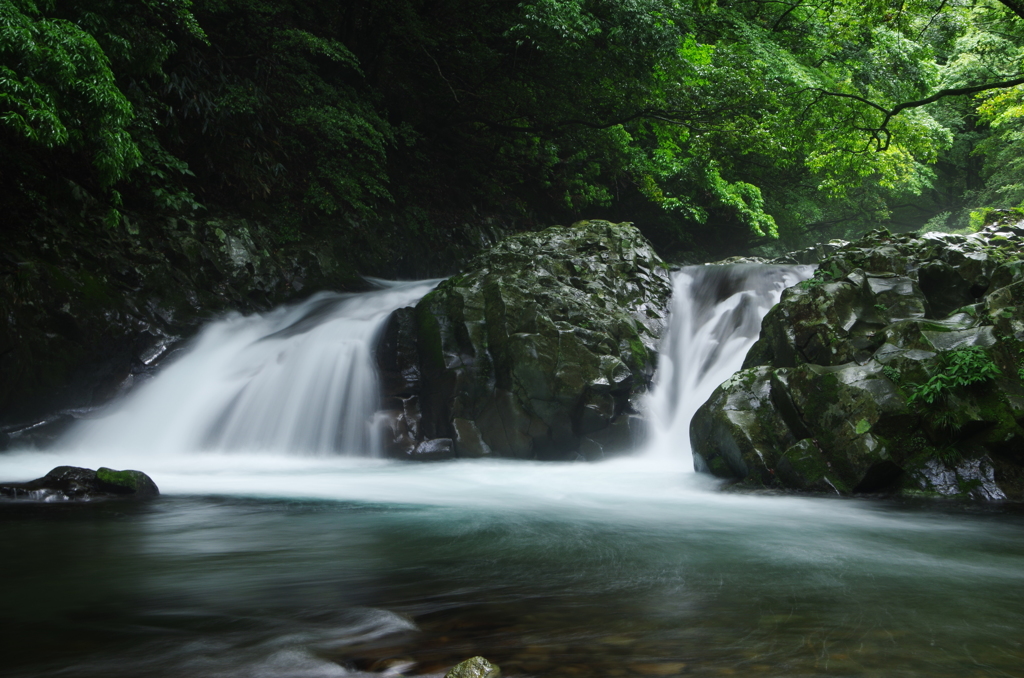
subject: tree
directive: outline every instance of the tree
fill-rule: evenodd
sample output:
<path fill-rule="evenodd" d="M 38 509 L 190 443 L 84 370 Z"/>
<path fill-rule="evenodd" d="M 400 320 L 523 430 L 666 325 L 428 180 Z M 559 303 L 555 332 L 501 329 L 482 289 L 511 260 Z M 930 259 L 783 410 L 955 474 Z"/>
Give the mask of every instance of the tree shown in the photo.
<path fill-rule="evenodd" d="M 64 147 L 89 154 L 103 186 L 110 186 L 140 164 L 141 154 L 127 129 L 133 118 L 133 109 L 127 98 L 118 88 L 107 56 L 93 36 L 70 20 L 44 15 L 44 11 L 54 12 L 54 3 L 35 3 L 30 0 L 0 0 L 0 123 L 9 139 L 49 150 Z"/>

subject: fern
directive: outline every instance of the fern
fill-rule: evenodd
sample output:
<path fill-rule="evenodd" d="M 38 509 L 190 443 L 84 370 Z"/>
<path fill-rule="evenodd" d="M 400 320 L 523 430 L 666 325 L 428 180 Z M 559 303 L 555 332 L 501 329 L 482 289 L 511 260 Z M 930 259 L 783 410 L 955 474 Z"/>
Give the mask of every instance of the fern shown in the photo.
<path fill-rule="evenodd" d="M 942 369 L 923 384 L 916 387 L 909 400 L 910 402 L 921 401 L 932 404 L 939 400 L 944 400 L 956 389 L 991 380 L 1000 375 L 1001 371 L 991 358 L 981 347 L 973 346 L 952 350 L 943 355 L 941 362 Z"/>

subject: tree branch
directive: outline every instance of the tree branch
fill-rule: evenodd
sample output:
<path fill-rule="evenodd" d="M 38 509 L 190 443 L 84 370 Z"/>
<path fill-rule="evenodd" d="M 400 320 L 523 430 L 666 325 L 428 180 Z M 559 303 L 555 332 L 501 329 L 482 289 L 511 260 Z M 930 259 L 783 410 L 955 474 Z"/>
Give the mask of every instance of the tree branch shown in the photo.
<path fill-rule="evenodd" d="M 798 7 L 802 5 L 802 0 L 801 0 L 789 6 L 778 18 L 770 30 L 773 32 L 777 31 L 784 20 Z"/>
<path fill-rule="evenodd" d="M 1020 18 L 1024 19 L 1024 1 L 1020 0 L 1000 0 L 998 1 Z"/>
<path fill-rule="evenodd" d="M 818 88 L 810 88 L 816 91 L 820 92 L 824 95 L 851 99 L 872 107 L 883 114 L 883 119 L 877 127 L 861 128 L 864 132 L 871 132 L 877 151 L 883 151 L 888 149 L 891 139 L 891 134 L 888 128 L 890 121 L 898 114 L 906 110 L 927 105 L 948 97 L 968 95 L 994 89 L 1002 89 L 1024 84 L 1024 76 L 1012 79 L 993 83 L 964 87 L 943 89 L 925 98 L 900 103 L 889 109 L 858 95 L 840 92 L 833 92 Z M 1024 2 L 1021 2 L 1022 10 L 1024 10 Z"/>

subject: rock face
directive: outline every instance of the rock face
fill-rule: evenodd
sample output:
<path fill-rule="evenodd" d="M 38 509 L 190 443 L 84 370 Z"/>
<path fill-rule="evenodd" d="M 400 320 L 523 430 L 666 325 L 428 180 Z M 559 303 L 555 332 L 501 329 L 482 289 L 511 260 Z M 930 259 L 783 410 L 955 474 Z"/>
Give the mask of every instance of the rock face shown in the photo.
<path fill-rule="evenodd" d="M 897 491 L 907 495 L 968 496 L 983 499 L 1024 498 L 1024 224 L 1013 226 L 991 226 L 971 236 L 932 233 L 917 237 L 875 232 L 826 256 L 814 278 L 788 290 L 763 320 L 761 337 L 748 354 L 743 369 L 719 387 L 690 423 L 696 469 L 750 485 L 836 493 Z"/>
<path fill-rule="evenodd" d="M 463 274 L 446 280 L 415 307 L 397 311 L 388 322 L 377 353 L 382 382 L 385 447 L 393 457 L 430 459 L 493 456 L 548 460 L 603 457 L 630 448 L 637 431 L 637 397 L 648 389 L 657 361 L 656 346 L 663 331 L 671 287 L 667 268 L 644 238 L 630 225 L 594 221 L 513 236 L 473 259 Z"/>
<path fill-rule="evenodd" d="M 46 476 L 26 483 L 0 483 L 0 499 L 48 502 L 88 501 L 112 499 L 145 499 L 159 496 L 159 490 L 150 477 L 140 471 L 130 470 L 119 471 L 103 467 L 95 471 L 86 468 L 63 466 L 52 469 Z"/>

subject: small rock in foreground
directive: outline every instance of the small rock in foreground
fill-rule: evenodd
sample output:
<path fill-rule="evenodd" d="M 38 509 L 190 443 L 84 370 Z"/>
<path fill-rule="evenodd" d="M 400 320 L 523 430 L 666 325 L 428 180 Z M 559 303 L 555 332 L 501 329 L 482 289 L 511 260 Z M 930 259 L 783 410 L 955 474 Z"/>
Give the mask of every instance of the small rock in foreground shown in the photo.
<path fill-rule="evenodd" d="M 500 668 L 481 656 L 475 656 L 460 663 L 447 672 L 444 678 L 498 678 L 501 674 Z"/>
<path fill-rule="evenodd" d="M 159 496 L 158 487 L 147 474 L 134 470 L 119 471 L 103 467 L 95 471 L 85 468 L 60 465 L 41 478 L 23 483 L 0 483 L 0 499 L 8 499 L 47 502 L 87 501 L 111 499 L 143 499 Z"/>

